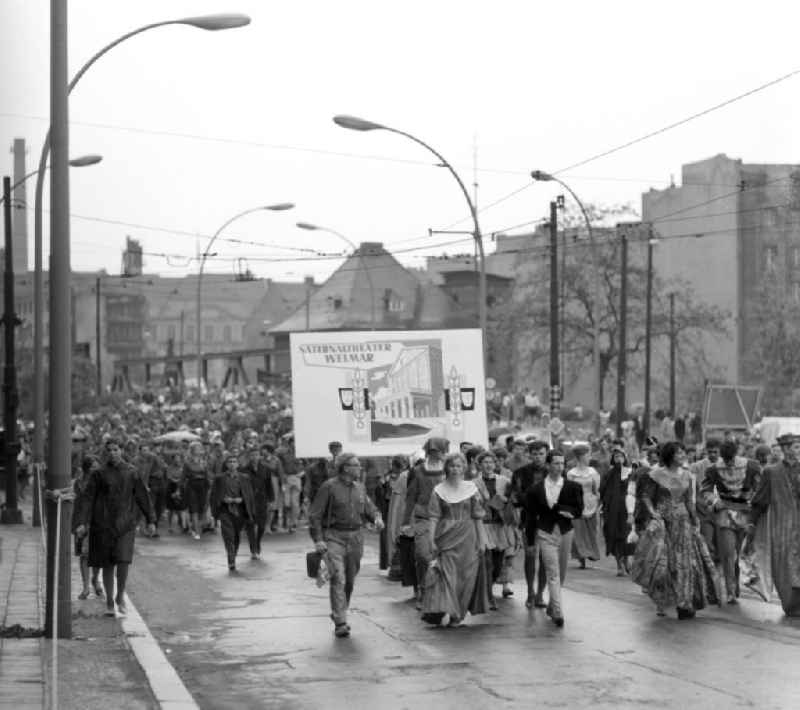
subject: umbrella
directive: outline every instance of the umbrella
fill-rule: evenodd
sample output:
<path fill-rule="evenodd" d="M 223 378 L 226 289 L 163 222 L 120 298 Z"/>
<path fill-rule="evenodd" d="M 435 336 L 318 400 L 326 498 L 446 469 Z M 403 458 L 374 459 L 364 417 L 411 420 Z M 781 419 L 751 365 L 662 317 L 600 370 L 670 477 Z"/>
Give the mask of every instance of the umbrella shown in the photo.
<path fill-rule="evenodd" d="M 489 438 L 495 439 L 504 434 L 514 433 L 512 428 L 504 426 L 498 426 L 500 427 L 495 427 L 489 430 L 488 433 Z"/>
<path fill-rule="evenodd" d="M 200 441 L 201 437 L 189 431 L 183 430 L 179 430 L 166 433 L 155 438 L 153 441 L 158 443 L 165 442 L 181 442 Z"/>

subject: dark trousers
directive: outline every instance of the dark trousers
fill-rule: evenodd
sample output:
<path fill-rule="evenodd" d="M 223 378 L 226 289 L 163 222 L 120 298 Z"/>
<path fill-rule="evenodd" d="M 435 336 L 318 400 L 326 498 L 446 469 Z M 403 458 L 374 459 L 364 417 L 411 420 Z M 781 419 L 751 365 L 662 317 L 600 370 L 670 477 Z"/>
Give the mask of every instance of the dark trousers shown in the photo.
<path fill-rule="evenodd" d="M 156 519 L 156 525 L 157 527 L 166 508 L 167 498 L 167 489 L 165 480 L 155 479 L 151 479 L 149 489 L 154 508 Z"/>
<path fill-rule="evenodd" d="M 220 511 L 217 519 L 220 521 L 221 533 L 227 554 L 228 566 L 235 565 L 236 557 L 240 543 L 241 531 L 246 522 L 245 515 L 240 504 L 232 506 L 226 505 Z"/>
<path fill-rule="evenodd" d="M 251 554 L 261 554 L 261 544 L 266 528 L 266 520 L 260 521 L 248 521 L 245 527 Z"/>

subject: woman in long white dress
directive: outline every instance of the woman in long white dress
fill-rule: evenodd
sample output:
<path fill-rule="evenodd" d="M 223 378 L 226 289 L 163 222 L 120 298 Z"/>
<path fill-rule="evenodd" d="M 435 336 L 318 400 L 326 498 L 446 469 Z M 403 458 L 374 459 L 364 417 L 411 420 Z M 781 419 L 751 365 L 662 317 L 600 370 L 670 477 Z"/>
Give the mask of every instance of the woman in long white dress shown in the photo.
<path fill-rule="evenodd" d="M 583 492 L 584 507 L 582 517 L 573 521 L 574 534 L 572 548 L 572 556 L 579 561 L 581 569 L 585 569 L 587 560 L 595 561 L 600 559 L 598 544 L 598 526 L 599 492 L 601 478 L 599 473 L 588 464 L 589 450 L 587 446 L 577 446 L 572 450 L 577 464 L 566 473 L 566 478 L 581 485 Z"/>

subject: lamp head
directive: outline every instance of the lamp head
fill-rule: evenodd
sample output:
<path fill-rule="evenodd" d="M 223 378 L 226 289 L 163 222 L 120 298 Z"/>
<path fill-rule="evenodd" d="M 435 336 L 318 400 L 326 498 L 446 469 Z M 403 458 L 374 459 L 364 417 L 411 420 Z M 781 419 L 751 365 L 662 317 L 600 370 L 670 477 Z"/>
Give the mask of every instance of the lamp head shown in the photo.
<path fill-rule="evenodd" d="M 93 154 L 88 154 L 86 155 L 77 157 L 69 160 L 69 165 L 73 167 L 84 167 L 94 165 L 100 163 L 103 158 L 101 155 Z"/>
<path fill-rule="evenodd" d="M 554 179 L 552 175 L 543 171 L 539 170 L 535 170 L 531 172 L 531 176 L 534 181 L 551 181 Z"/>
<path fill-rule="evenodd" d="M 380 129 L 384 129 L 386 127 L 379 124 L 356 117 L 347 115 L 337 115 L 333 117 L 334 123 L 344 128 L 360 131 L 367 131 Z"/>
<path fill-rule="evenodd" d="M 295 223 L 298 228 L 310 231 L 316 231 L 320 229 L 317 225 L 303 221 Z"/>
<path fill-rule="evenodd" d="M 251 23 L 251 18 L 247 15 L 239 13 L 221 13 L 215 14 L 184 18 L 176 21 L 176 24 L 184 24 L 210 31 L 225 30 L 246 26 Z"/>
<path fill-rule="evenodd" d="M 288 202 L 278 203 L 270 205 L 265 206 L 264 209 L 272 211 L 284 211 L 293 209 L 295 207 L 294 203 Z"/>

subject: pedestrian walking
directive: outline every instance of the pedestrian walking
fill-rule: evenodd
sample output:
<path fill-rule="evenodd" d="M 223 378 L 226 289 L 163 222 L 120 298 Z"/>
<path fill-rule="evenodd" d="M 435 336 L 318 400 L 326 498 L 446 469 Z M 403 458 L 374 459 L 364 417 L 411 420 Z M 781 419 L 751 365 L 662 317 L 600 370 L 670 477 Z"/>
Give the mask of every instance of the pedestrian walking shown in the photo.
<path fill-rule="evenodd" d="M 78 516 L 73 516 L 72 524 L 74 537 L 74 551 L 79 560 L 79 565 L 82 583 L 82 589 L 77 598 L 82 600 L 87 599 L 92 587 L 97 598 L 104 598 L 104 591 L 99 579 L 100 567 L 91 567 L 91 589 L 90 585 L 89 548 L 89 538 L 88 531 L 84 528 L 79 536 L 76 531 L 80 524 Z M 100 468 L 100 463 L 95 457 L 89 454 L 84 454 L 78 466 L 73 469 L 73 489 L 75 496 L 74 506 L 77 511 L 84 503 L 84 499 L 90 476 Z"/>
<path fill-rule="evenodd" d="M 139 511 L 146 518 L 147 532 L 152 536 L 155 532 L 155 514 L 149 494 L 141 478 L 132 466 L 124 461 L 120 442 L 114 439 L 108 439 L 105 445 L 107 461 L 90 475 L 85 491 L 75 512 L 78 523 L 75 535 L 82 536 L 88 532 L 89 538 L 88 566 L 102 568 L 102 573 L 107 605 L 106 615 L 115 617 L 115 608 L 122 615 L 126 615 L 125 591 L 129 568 L 133 558 L 135 531 Z"/>
<path fill-rule="evenodd" d="M 388 579 L 395 581 L 402 581 L 403 577 L 398 544 L 404 511 L 409 471 L 408 459 L 404 456 L 393 456 L 385 485 L 387 489 L 388 506 L 386 518 L 386 528 L 387 556 L 389 563 Z"/>
<path fill-rule="evenodd" d="M 600 475 L 593 467 L 589 466 L 588 459 L 590 451 L 587 446 L 581 445 L 573 448 L 573 454 L 575 458 L 575 466 L 568 471 L 566 475 L 567 480 L 577 483 L 582 487 L 584 508 L 581 516 L 572 523 L 574 531 L 572 557 L 579 560 L 580 569 L 585 569 L 587 560 L 598 561 L 600 557 L 598 545 L 598 516 Z"/>
<path fill-rule="evenodd" d="M 155 537 L 159 536 L 158 527 L 165 510 L 167 501 L 167 480 L 166 465 L 161 455 L 160 447 L 157 443 L 152 450 L 149 444 L 143 443 L 140 448 L 137 467 L 148 489 L 153 503 L 156 519 L 156 530 Z"/>
<path fill-rule="evenodd" d="M 783 460 L 768 467 L 763 472 L 759 486 L 752 502 L 752 518 L 747 537 L 748 547 L 752 547 L 756 537 L 769 539 L 768 552 L 765 556 L 771 568 L 771 575 L 785 614 L 793 617 L 800 616 L 800 557 L 797 541 L 800 536 L 800 437 L 789 434 L 779 437 L 778 442 L 782 448 Z M 767 534 L 758 535 L 755 526 L 760 523 L 758 532 Z"/>
<path fill-rule="evenodd" d="M 266 529 L 268 510 L 268 489 L 271 484 L 269 473 L 262 460 L 261 449 L 254 447 L 249 450 L 247 456 L 248 460 L 241 471 L 249 477 L 254 499 L 253 503 L 254 507 L 252 517 L 246 526 L 246 530 L 252 560 L 261 560 L 261 544 Z"/>
<path fill-rule="evenodd" d="M 497 608 L 493 592 L 493 584 L 502 584 L 502 598 L 514 596 L 510 585 L 513 581 L 513 560 L 520 546 L 519 535 L 515 522 L 513 505 L 510 500 L 511 490 L 511 480 L 497 473 L 497 461 L 491 452 L 483 451 L 475 458 L 480 475 L 477 482 L 482 495 L 485 514 L 483 522 L 488 541 L 485 557 L 488 596 L 491 610 Z"/>
<path fill-rule="evenodd" d="M 724 442 L 720 447 L 720 460 L 707 470 L 700 491 L 706 506 L 713 514 L 719 561 L 726 588 L 726 602 L 734 605 L 739 595 L 739 572 L 740 554 L 746 534 L 751 524 L 751 500 L 758 486 L 761 473 L 760 467 L 756 461 L 736 455 L 737 447 L 733 442 Z"/>
<path fill-rule="evenodd" d="M 431 522 L 429 512 L 429 504 L 434 487 L 444 480 L 444 459 L 449 447 L 449 440 L 438 437 L 432 437 L 426 441 L 423 447 L 425 458 L 417 463 L 409 474 L 403 523 L 400 534 L 406 536 L 413 535 L 417 585 L 417 609 L 421 608 L 425 580 L 428 568 L 433 558 L 431 547 Z"/>
<path fill-rule="evenodd" d="M 347 613 L 363 553 L 363 526 L 366 521 L 373 522 L 377 530 L 383 529 L 383 520 L 375 505 L 369 498 L 363 485 L 360 481 L 361 465 L 358 458 L 352 453 L 341 453 L 336 462 L 336 476 L 323 483 L 312 502 L 310 512 L 310 533 L 318 552 L 324 553 L 330 574 L 330 594 L 331 616 L 335 626 L 335 636 L 340 637 L 349 637 L 351 630 L 347 617 Z"/>
<path fill-rule="evenodd" d="M 474 614 L 485 613 L 489 605 L 484 558 L 487 542 L 482 522 L 485 514 L 480 492 L 475 482 L 463 479 L 468 465 L 462 453 L 447 455 L 444 461 L 444 479 L 433 488 L 429 501 L 428 512 L 431 559 L 425 582 L 422 603 L 422 619 L 428 623 L 460 626 L 468 612 Z"/>
<path fill-rule="evenodd" d="M 606 555 L 615 557 L 617 567 L 617 576 L 624 576 L 630 572 L 630 557 L 634 554 L 635 546 L 627 540 L 632 528 L 628 519 L 626 500 L 633 470 L 629 464 L 622 441 L 612 446 L 611 463 L 606 476 L 600 483 L 599 495 L 603 513 L 603 531 Z"/>
<path fill-rule="evenodd" d="M 547 458 L 548 473 L 544 480 L 537 482 L 527 490 L 523 504 L 526 514 L 527 541 L 534 544 L 534 557 L 541 557 L 546 576 L 549 596 L 546 612 L 556 626 L 562 627 L 565 623 L 560 591 L 566 575 L 566 564 L 573 537 L 573 522 L 581 517 L 584 509 L 582 485 L 564 478 L 565 459 L 562 452 L 555 450 L 548 453 Z"/>
<path fill-rule="evenodd" d="M 223 457 L 223 472 L 214 479 L 211 491 L 210 504 L 213 517 L 220 522 L 221 534 L 226 552 L 229 572 L 236 572 L 236 558 L 240 542 L 242 529 L 255 518 L 255 501 L 250 478 L 247 474 L 240 472 L 238 454 L 229 451 Z"/>
<path fill-rule="evenodd" d="M 208 499 L 210 474 L 209 463 L 203 450 L 203 445 L 199 442 L 192 442 L 189 447 L 186 459 L 184 463 L 182 488 L 185 494 L 190 520 L 190 526 L 193 538 L 199 541 L 206 513 Z"/>
<path fill-rule="evenodd" d="M 527 608 L 537 607 L 544 608 L 543 594 L 546 587 L 546 576 L 542 561 L 539 556 L 534 556 L 535 548 L 533 539 L 527 540 L 527 528 L 524 504 L 526 493 L 531 486 L 544 480 L 548 471 L 547 463 L 548 447 L 547 443 L 543 441 L 534 441 L 529 446 L 530 462 L 516 469 L 512 474 L 511 497 L 512 503 L 519 509 L 519 526 L 522 532 L 524 553 L 524 571 L 527 588 L 527 595 L 525 604 Z M 538 579 L 535 590 L 533 583 Z"/>
<path fill-rule="evenodd" d="M 694 484 L 691 473 L 682 464 L 682 446 L 676 442 L 666 442 L 661 449 L 661 466 L 641 474 L 637 483 L 637 495 L 642 503 L 644 530 L 638 542 L 630 576 L 655 602 L 658 615 L 663 616 L 667 606 L 676 606 L 678 619 L 694 618 L 696 610 L 704 608 L 708 603 L 719 604 L 719 580 L 715 566 L 699 528 L 695 510 Z"/>

